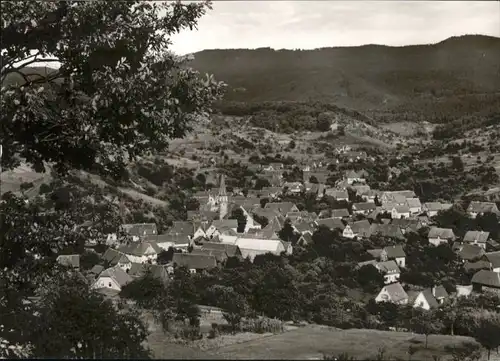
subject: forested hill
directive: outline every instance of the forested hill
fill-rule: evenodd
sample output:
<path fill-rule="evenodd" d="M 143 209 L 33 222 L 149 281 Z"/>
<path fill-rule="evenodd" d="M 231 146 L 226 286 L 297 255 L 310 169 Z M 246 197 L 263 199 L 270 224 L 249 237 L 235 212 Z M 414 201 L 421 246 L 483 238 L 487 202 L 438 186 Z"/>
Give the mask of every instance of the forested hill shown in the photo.
<path fill-rule="evenodd" d="M 314 50 L 274 50 L 269 48 L 251 49 L 207 50 L 196 53 L 192 66 L 200 71 L 214 74 L 219 79 L 228 83 L 230 88 L 224 100 L 242 102 L 285 101 L 316 101 L 330 103 L 366 112 L 374 115 L 412 113 L 415 119 L 432 113 L 438 122 L 440 117 L 459 115 L 498 108 L 500 76 L 500 38 L 476 35 L 449 38 L 437 44 L 396 47 L 373 45 L 350 47 L 325 48 Z"/>

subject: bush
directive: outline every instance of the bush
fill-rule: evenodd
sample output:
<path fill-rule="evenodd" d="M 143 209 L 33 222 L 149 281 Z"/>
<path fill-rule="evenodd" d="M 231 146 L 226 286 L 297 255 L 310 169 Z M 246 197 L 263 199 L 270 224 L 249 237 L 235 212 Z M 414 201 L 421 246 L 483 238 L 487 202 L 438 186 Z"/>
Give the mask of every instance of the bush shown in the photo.
<path fill-rule="evenodd" d="M 265 333 L 280 333 L 284 331 L 284 327 L 283 322 L 277 319 L 272 319 L 264 317 L 260 317 L 262 318 L 246 319 L 241 321 L 241 328 L 242 332 Z"/>

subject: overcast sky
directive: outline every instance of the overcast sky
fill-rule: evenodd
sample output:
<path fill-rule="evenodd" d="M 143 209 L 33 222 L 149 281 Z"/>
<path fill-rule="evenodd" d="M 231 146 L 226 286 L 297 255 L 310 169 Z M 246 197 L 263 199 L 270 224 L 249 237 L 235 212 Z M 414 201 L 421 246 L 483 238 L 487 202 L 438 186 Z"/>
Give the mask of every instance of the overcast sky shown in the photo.
<path fill-rule="evenodd" d="M 174 43 L 172 49 L 180 55 L 205 49 L 228 48 L 247 48 L 270 47 L 277 49 L 285 48 L 292 49 L 298 48 L 305 49 L 336 46 L 353 46 L 367 44 L 403 45 L 435 43 L 452 36 L 468 34 L 482 34 L 500 37 L 500 1 L 412 1 L 404 0 L 382 1 L 262 1 L 250 0 L 248 1 L 213 1 L 213 8 L 199 22 L 198 31 L 185 31 L 172 38 Z"/>

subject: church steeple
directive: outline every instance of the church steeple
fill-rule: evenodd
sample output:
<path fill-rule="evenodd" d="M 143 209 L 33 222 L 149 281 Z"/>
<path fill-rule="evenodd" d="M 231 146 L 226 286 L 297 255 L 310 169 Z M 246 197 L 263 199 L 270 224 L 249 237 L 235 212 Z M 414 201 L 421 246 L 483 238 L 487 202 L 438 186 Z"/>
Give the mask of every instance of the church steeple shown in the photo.
<path fill-rule="evenodd" d="M 224 218 L 228 212 L 228 198 L 226 190 L 225 181 L 225 177 L 222 173 L 220 181 L 218 198 L 219 210 L 219 218 L 220 220 L 224 219 Z"/>

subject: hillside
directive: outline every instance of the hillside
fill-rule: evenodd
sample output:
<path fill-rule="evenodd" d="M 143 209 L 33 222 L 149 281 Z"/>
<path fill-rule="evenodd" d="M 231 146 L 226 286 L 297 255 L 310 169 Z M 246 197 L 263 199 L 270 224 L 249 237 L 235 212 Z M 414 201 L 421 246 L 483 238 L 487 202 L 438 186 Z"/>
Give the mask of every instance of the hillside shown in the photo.
<path fill-rule="evenodd" d="M 212 73 L 220 80 L 226 81 L 230 87 L 224 102 L 309 101 L 314 100 L 360 111 L 378 119 L 395 120 L 428 120 L 434 122 L 448 121 L 467 112 L 483 112 L 488 113 L 489 109 L 500 108 L 498 89 L 500 82 L 500 38 L 484 36 L 464 36 L 449 39 L 436 44 L 399 47 L 376 45 L 353 47 L 324 48 L 313 50 L 275 50 L 268 48 L 252 50 L 245 49 L 207 50 L 196 53 L 192 66 L 202 72 Z"/>

